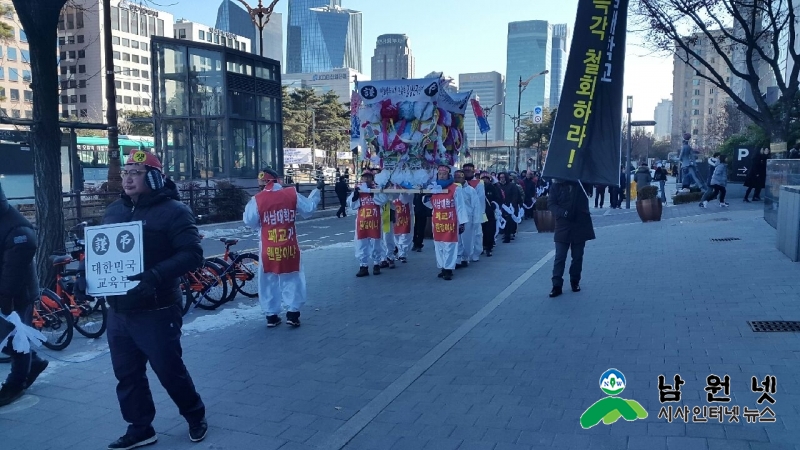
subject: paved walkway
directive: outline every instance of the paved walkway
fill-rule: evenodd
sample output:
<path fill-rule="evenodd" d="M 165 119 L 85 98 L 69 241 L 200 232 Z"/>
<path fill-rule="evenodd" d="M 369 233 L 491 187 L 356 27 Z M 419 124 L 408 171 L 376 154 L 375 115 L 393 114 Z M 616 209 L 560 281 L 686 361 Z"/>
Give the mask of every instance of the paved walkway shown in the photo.
<path fill-rule="evenodd" d="M 431 244 L 395 270 L 358 280 L 350 243 L 328 245 L 304 253 L 310 299 L 303 313 L 303 327 L 267 330 L 256 302 L 241 299 L 211 314 L 194 312 L 188 317 L 183 340 L 187 364 L 208 408 L 209 436 L 200 446 L 188 442 L 186 425 L 161 387 L 151 378 L 158 411 L 154 425 L 160 436 L 157 448 L 170 449 L 535 449 L 552 448 L 667 449 L 800 449 L 800 336 L 794 333 L 754 333 L 747 320 L 800 320 L 798 269 L 775 248 L 775 232 L 760 217 L 759 205 L 736 204 L 730 209 L 699 210 L 695 204 L 666 208 L 664 222 L 642 224 L 631 210 L 595 216 L 598 239 L 588 244 L 582 291 L 549 300 L 552 235 L 538 235 L 526 221 L 513 244 L 501 244 L 494 255 L 457 272 L 452 283 L 437 279 Z M 91 342 L 79 337 L 65 353 L 49 352 L 53 365 L 20 402 L 0 410 L 2 449 L 101 449 L 124 431 L 114 392 L 115 383 L 104 338 Z M 737 424 L 668 422 L 659 415 L 658 375 L 664 374 L 669 385 L 676 373 L 684 380 L 681 405 L 706 406 L 706 379 L 711 374 L 731 376 L 730 406 L 755 408 L 760 394 L 751 392 L 750 377 L 776 376 L 775 423 Z M 627 386 L 621 397 L 638 401 L 648 413 L 647 419 L 581 429 L 578 417 L 604 395 L 597 384 L 602 372 L 613 367 L 625 374 Z M 713 242 L 714 237 L 740 240 Z"/>

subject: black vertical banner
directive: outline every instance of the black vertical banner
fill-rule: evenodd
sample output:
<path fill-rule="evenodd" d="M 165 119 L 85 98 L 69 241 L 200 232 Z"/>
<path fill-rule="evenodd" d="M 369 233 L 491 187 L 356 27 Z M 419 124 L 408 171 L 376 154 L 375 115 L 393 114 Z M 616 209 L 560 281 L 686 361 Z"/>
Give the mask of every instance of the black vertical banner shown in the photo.
<path fill-rule="evenodd" d="M 562 92 L 543 172 L 544 177 L 566 180 L 577 180 L 592 184 L 619 185 L 624 67 L 628 4 L 630 0 L 579 0 L 575 25 Z"/>

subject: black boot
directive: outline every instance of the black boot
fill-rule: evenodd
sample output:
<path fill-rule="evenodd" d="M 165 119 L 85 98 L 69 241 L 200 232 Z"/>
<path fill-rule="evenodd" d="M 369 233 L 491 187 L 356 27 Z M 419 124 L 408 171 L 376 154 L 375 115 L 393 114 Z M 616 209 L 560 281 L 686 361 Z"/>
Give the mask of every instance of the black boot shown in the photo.
<path fill-rule="evenodd" d="M 369 272 L 368 267 L 364 266 L 361 266 L 358 273 L 357 272 L 356 277 L 364 277 L 369 275 Z"/>
<path fill-rule="evenodd" d="M 580 282 L 571 282 L 571 288 L 573 292 L 580 292 L 581 290 L 579 283 Z"/>
<path fill-rule="evenodd" d="M 453 271 L 451 270 L 446 269 L 443 276 L 443 279 L 448 281 L 452 280 Z"/>
<path fill-rule="evenodd" d="M 443 278 L 445 274 L 446 270 L 445 269 L 441 269 L 440 273 L 436 276 L 439 278 Z"/>
<path fill-rule="evenodd" d="M 554 286 L 548 296 L 552 298 L 560 296 L 562 293 L 562 287 L 560 286 Z"/>
<path fill-rule="evenodd" d="M 373 268 L 373 275 L 380 275 L 381 273 L 381 266 L 379 265 L 374 265 Z"/>

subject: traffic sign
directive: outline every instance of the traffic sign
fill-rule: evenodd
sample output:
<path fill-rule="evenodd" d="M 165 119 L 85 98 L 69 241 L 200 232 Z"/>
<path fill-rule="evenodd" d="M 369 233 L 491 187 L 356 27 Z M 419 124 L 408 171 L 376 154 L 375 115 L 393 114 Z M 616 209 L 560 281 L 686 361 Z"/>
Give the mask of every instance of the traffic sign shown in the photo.
<path fill-rule="evenodd" d="M 731 165 L 730 163 L 729 178 L 730 181 L 741 182 L 745 182 L 752 160 L 752 156 L 756 149 L 752 147 L 739 147 L 734 150 L 735 157 Z"/>
<path fill-rule="evenodd" d="M 542 123 L 543 119 L 542 116 L 534 116 L 533 121 L 533 122 L 539 124 L 537 123 Z"/>
<path fill-rule="evenodd" d="M 533 118 L 533 122 L 538 124 L 543 122 L 543 107 L 541 106 L 535 106 L 533 110 L 534 114 Z"/>

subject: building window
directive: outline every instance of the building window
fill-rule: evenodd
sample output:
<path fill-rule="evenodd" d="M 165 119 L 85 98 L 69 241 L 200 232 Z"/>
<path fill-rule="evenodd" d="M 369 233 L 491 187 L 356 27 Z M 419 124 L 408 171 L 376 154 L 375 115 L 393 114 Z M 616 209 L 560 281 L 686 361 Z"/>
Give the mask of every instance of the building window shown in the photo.
<path fill-rule="evenodd" d="M 186 30 L 184 29 L 179 29 L 178 32 L 178 38 L 181 39 L 186 39 Z"/>
<path fill-rule="evenodd" d="M 84 117 L 82 118 L 88 117 L 88 110 L 86 109 L 81 109 L 80 112 L 80 117 Z"/>
<path fill-rule="evenodd" d="M 139 17 L 138 13 L 132 11 L 131 16 L 131 28 L 130 33 L 138 35 L 139 33 Z"/>
<path fill-rule="evenodd" d="M 124 99 L 124 104 L 131 104 L 132 102 L 132 98 L 129 96 L 125 96 Z"/>
<path fill-rule="evenodd" d="M 2 67 L 0 67 L 0 80 L 4 80 L 5 78 L 4 68 Z"/>
<path fill-rule="evenodd" d="M 71 117 L 77 117 L 77 110 L 73 110 L 75 109 L 71 110 L 70 109 L 69 113 Z"/>
<path fill-rule="evenodd" d="M 84 22 L 83 11 L 77 11 L 76 14 L 76 26 L 79 30 L 80 29 L 84 28 Z"/>
<path fill-rule="evenodd" d="M 71 44 L 75 44 L 75 36 L 71 35 L 67 37 L 67 43 L 71 45 Z"/>
<path fill-rule="evenodd" d="M 66 17 L 67 23 L 67 29 L 71 29 L 70 30 L 75 28 L 75 18 L 74 14 L 70 12 L 71 13 L 67 13 Z"/>
<path fill-rule="evenodd" d="M 61 75 L 66 75 L 67 73 L 67 67 L 62 65 L 59 69 Z"/>
<path fill-rule="evenodd" d="M 142 36 L 148 36 L 147 27 L 147 16 L 143 14 L 140 14 L 140 24 L 139 35 Z"/>
<path fill-rule="evenodd" d="M 241 51 L 245 52 L 247 51 L 246 48 L 246 43 L 242 42 L 241 45 Z"/>
<path fill-rule="evenodd" d="M 84 65 L 79 65 L 78 68 L 78 72 L 84 74 L 82 73 L 86 73 L 86 66 Z"/>
<path fill-rule="evenodd" d="M 70 51 L 68 52 L 69 56 L 69 59 L 75 59 L 76 57 L 76 51 Z"/>
<path fill-rule="evenodd" d="M 120 80 L 115 80 L 115 88 L 117 89 L 121 89 L 122 85 Z"/>
<path fill-rule="evenodd" d="M 140 61 L 140 59 L 138 55 L 131 55 L 131 61 L 135 63 L 139 63 Z"/>
<path fill-rule="evenodd" d="M 116 60 L 120 60 L 121 58 L 121 53 L 117 51 L 114 51 L 113 54 L 113 59 Z"/>
<path fill-rule="evenodd" d="M 31 82 L 32 80 L 32 75 L 30 70 L 23 70 L 23 80 L 27 82 Z"/>
<path fill-rule="evenodd" d="M 130 40 L 126 38 L 122 38 L 124 39 L 121 39 L 121 45 L 127 47 L 131 46 L 130 45 Z"/>
<path fill-rule="evenodd" d="M 0 115 L 3 116 L 7 116 L 7 109 L 5 108 L 0 108 Z"/>
<path fill-rule="evenodd" d="M 708 109 L 708 114 L 713 114 L 713 109 L 711 108 Z"/>
<path fill-rule="evenodd" d="M 9 68 L 9 80 L 15 82 L 19 80 L 19 74 L 18 69 L 14 68 Z"/>
<path fill-rule="evenodd" d="M 698 106 L 700 103 L 700 99 L 693 99 L 692 101 L 692 105 L 694 106 Z"/>
<path fill-rule="evenodd" d="M 699 86 L 700 82 L 700 80 L 698 79 L 693 79 L 692 81 L 692 85 L 695 86 Z"/>
<path fill-rule="evenodd" d="M 17 89 L 10 89 L 10 98 L 12 102 L 18 102 L 20 99 L 19 90 Z"/>
<path fill-rule="evenodd" d="M 59 16 L 58 27 L 59 30 L 64 30 L 66 29 L 65 24 L 65 18 L 63 14 Z"/>
<path fill-rule="evenodd" d="M 139 97 L 134 97 L 133 100 L 133 104 L 138 106 L 141 105 L 141 98 Z"/>
<path fill-rule="evenodd" d="M 122 74 L 125 76 L 130 76 L 131 74 L 131 69 L 129 68 L 122 68 Z"/>
<path fill-rule="evenodd" d="M 142 84 L 141 87 L 141 91 L 144 92 L 149 92 L 149 85 L 146 84 Z"/>
<path fill-rule="evenodd" d="M 87 85 L 86 80 L 79 80 L 78 84 L 79 86 L 79 88 L 86 88 Z"/>
<path fill-rule="evenodd" d="M 218 34 L 214 34 L 214 42 L 215 44 L 219 44 L 220 43 L 219 39 L 219 35 Z"/>
<path fill-rule="evenodd" d="M 120 30 L 127 33 L 129 32 L 130 17 L 129 16 L 129 10 L 125 9 L 120 9 Z"/>
<path fill-rule="evenodd" d="M 144 64 L 149 64 L 149 58 L 147 57 L 142 56 L 141 59 L 141 63 Z"/>
<path fill-rule="evenodd" d="M 701 95 L 700 91 L 699 89 L 695 89 L 694 91 L 694 95 Z"/>
<path fill-rule="evenodd" d="M 17 49 L 13 47 L 9 47 L 7 48 L 7 52 L 6 59 L 9 61 L 16 61 L 17 59 Z"/>
<path fill-rule="evenodd" d="M 23 63 L 29 64 L 30 62 L 30 52 L 27 50 L 23 49 L 19 51 L 21 52 L 21 58 Z"/>
<path fill-rule="evenodd" d="M 20 112 L 20 110 L 16 109 L 12 109 L 12 117 L 15 118 L 19 118 L 21 117 Z"/>
<path fill-rule="evenodd" d="M 141 73 L 142 78 L 149 79 L 149 73 L 150 72 L 142 70 Z"/>
<path fill-rule="evenodd" d="M 692 114 L 694 115 L 698 115 L 700 114 L 700 110 L 698 109 L 693 109 L 693 110 Z"/>
<path fill-rule="evenodd" d="M 28 42 L 26 33 L 25 33 L 23 29 L 20 29 L 20 41 L 23 42 Z"/>
<path fill-rule="evenodd" d="M 59 37 L 58 39 L 59 45 L 63 45 L 62 46 L 66 44 L 66 38 L 64 37 Z"/>
<path fill-rule="evenodd" d="M 138 49 L 139 47 L 139 41 L 133 40 L 132 39 L 130 43 L 131 47 L 131 48 Z"/>
<path fill-rule="evenodd" d="M 715 92 L 715 88 L 710 88 L 709 90 L 709 94 L 714 94 Z"/>
<path fill-rule="evenodd" d="M 65 51 L 61 51 L 59 55 L 61 60 L 66 60 L 67 58 L 67 52 Z"/>
<path fill-rule="evenodd" d="M 150 33 L 145 36 L 149 36 L 155 34 L 156 34 L 155 18 L 152 16 L 148 16 L 148 24 L 149 32 Z"/>
<path fill-rule="evenodd" d="M 77 103 L 77 95 L 70 95 L 70 103 Z"/>
<path fill-rule="evenodd" d="M 77 84 L 76 80 L 69 80 L 69 88 L 73 89 L 76 88 Z"/>
<path fill-rule="evenodd" d="M 148 99 L 143 99 L 142 102 L 143 106 L 150 107 L 150 100 Z"/>
<path fill-rule="evenodd" d="M 143 42 L 141 44 L 141 49 L 145 51 L 148 51 L 149 45 L 147 43 Z"/>
<path fill-rule="evenodd" d="M 140 73 L 139 69 L 131 69 L 131 76 L 138 77 L 139 77 Z"/>
<path fill-rule="evenodd" d="M 77 42 L 80 43 L 84 43 L 84 35 L 78 35 L 77 38 Z"/>
<path fill-rule="evenodd" d="M 123 82 L 123 89 L 128 90 L 132 89 L 131 88 L 131 83 L 129 82 Z"/>
<path fill-rule="evenodd" d="M 132 86 L 132 90 L 135 91 L 140 91 L 141 85 L 138 83 L 133 83 Z"/>
<path fill-rule="evenodd" d="M 207 33 L 206 37 L 206 41 L 210 43 L 211 41 L 212 43 L 212 35 L 211 33 Z"/>
<path fill-rule="evenodd" d="M 78 58 L 85 58 L 85 50 L 78 50 L 77 54 L 78 56 Z"/>
<path fill-rule="evenodd" d="M 69 112 L 65 109 L 64 109 L 61 114 L 62 118 L 68 118 L 69 116 Z"/>
<path fill-rule="evenodd" d="M 33 117 L 32 110 L 25 110 L 25 118 L 30 119 Z"/>
<path fill-rule="evenodd" d="M 199 30 L 198 33 L 200 41 L 201 40 L 205 40 L 205 32 L 203 30 Z"/>
<path fill-rule="evenodd" d="M 238 41 L 234 41 L 235 46 L 234 46 L 236 50 L 239 50 L 240 45 Z"/>
<path fill-rule="evenodd" d="M 122 53 L 122 61 L 130 61 L 130 54 L 128 53 Z"/>
<path fill-rule="evenodd" d="M 71 74 L 76 74 L 77 70 L 76 66 L 72 65 L 74 66 L 69 66 L 68 71 Z"/>
<path fill-rule="evenodd" d="M 118 104 L 122 103 L 122 97 L 121 95 L 117 95 L 116 98 L 116 103 Z"/>
<path fill-rule="evenodd" d="M 87 101 L 87 96 L 84 94 L 79 96 L 79 102 L 82 103 L 86 103 Z"/>
<path fill-rule="evenodd" d="M 112 44 L 115 45 L 120 45 L 121 41 L 119 37 L 115 36 L 113 36 L 112 39 Z"/>
<path fill-rule="evenodd" d="M 157 19 L 157 27 L 156 34 L 159 36 L 165 36 L 164 32 L 164 28 L 165 22 L 161 19 Z"/>

